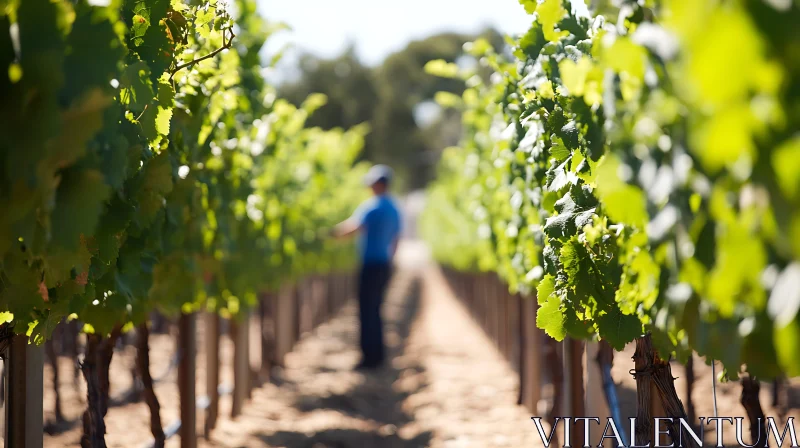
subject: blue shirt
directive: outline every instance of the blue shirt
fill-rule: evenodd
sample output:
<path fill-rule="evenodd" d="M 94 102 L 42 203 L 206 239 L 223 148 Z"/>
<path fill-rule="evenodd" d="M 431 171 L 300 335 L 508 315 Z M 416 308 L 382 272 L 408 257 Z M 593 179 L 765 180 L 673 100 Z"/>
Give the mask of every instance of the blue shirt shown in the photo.
<path fill-rule="evenodd" d="M 392 255 L 392 245 L 399 236 L 401 229 L 401 221 L 399 209 L 391 198 L 386 195 L 380 195 L 363 202 L 354 213 L 353 218 L 361 225 L 360 243 L 359 247 L 363 263 L 383 263 L 391 261 Z"/>

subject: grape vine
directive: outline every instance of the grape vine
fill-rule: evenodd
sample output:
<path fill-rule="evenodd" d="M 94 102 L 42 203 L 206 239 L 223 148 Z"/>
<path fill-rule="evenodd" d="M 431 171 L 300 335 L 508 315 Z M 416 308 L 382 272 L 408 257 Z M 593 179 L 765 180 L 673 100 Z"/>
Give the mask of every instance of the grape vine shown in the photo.
<path fill-rule="evenodd" d="M 800 255 L 800 141 L 795 133 L 800 123 L 800 67 L 791 49 L 800 43 L 800 35 L 792 25 L 800 20 L 800 7 L 796 2 L 648 0 L 592 3 L 590 9 L 581 1 L 519 0 L 532 19 L 531 29 L 513 41 L 513 54 L 496 54 L 481 40 L 465 48 L 495 73 L 488 82 L 471 72 L 437 62 L 428 68 L 432 74 L 463 78 L 469 87 L 462 97 L 441 102 L 462 110 L 465 133 L 460 146 L 446 150 L 423 222 L 435 254 L 443 262 L 459 268 L 497 271 L 514 290 L 536 294 L 540 306 L 536 324 L 553 338 L 604 339 L 617 349 L 648 332 L 660 353 L 685 359 L 692 351 L 723 363 L 730 378 L 743 370 L 762 378 L 800 374 L 795 357 L 800 339 L 800 277 L 797 260 Z"/>
<path fill-rule="evenodd" d="M 357 182 L 365 168 L 356 162 L 367 129 L 325 131 L 305 126 L 306 119 L 326 98 L 312 95 L 300 109 L 277 97 L 264 80 L 259 52 L 268 36 L 282 27 L 258 16 L 254 0 L 238 0 L 230 6 L 219 1 L 143 0 L 78 1 L 12 0 L 0 8 L 0 60 L 6 69 L 0 77 L 0 134 L 0 307 L 2 320 L 37 342 L 45 340 L 62 318 L 79 319 L 87 332 L 107 336 L 113 329 L 142 322 L 153 309 L 170 315 L 207 308 L 231 316 L 255 304 L 257 294 L 301 275 L 347 268 L 354 260 L 350 246 L 319 239 L 317 229 L 341 221 L 363 197 Z"/>

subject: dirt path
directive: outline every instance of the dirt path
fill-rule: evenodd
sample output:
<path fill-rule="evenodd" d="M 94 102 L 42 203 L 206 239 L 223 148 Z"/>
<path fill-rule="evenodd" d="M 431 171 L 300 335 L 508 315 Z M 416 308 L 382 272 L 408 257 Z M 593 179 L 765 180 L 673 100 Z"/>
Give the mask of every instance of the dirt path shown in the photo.
<path fill-rule="evenodd" d="M 528 413 L 516 405 L 516 381 L 512 373 L 455 299 L 443 293 L 444 285 L 435 270 L 428 269 L 424 249 L 417 246 L 406 246 L 400 256 L 400 266 L 393 281 L 383 310 L 391 362 L 381 370 L 365 374 L 351 370 L 359 356 L 357 349 L 357 309 L 351 304 L 336 318 L 303 340 L 287 360 L 287 368 L 278 374 L 277 382 L 256 391 L 243 416 L 236 421 L 222 421 L 210 442 L 203 442 L 200 446 L 323 448 L 509 447 L 536 446 Z"/>

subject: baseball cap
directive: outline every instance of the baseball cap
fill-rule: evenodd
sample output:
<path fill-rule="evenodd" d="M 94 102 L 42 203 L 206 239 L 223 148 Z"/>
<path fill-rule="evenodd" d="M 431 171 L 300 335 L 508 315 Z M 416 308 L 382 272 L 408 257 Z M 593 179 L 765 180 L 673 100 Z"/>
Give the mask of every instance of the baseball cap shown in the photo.
<path fill-rule="evenodd" d="M 364 177 L 364 182 L 367 186 L 371 186 L 380 181 L 384 181 L 388 184 L 391 182 L 393 173 L 391 168 L 385 165 L 380 165 L 380 164 L 372 167 Z"/>

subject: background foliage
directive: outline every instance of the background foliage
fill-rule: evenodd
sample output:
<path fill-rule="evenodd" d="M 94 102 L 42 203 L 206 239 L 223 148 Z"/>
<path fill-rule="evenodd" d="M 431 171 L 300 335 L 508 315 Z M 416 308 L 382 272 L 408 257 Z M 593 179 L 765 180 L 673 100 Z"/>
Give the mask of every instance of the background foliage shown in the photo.
<path fill-rule="evenodd" d="M 425 72 L 424 67 L 431 60 L 457 61 L 463 55 L 462 44 L 482 35 L 499 50 L 506 44 L 496 31 L 489 29 L 475 36 L 457 33 L 441 33 L 409 43 L 407 47 L 390 55 L 377 67 L 365 67 L 357 57 L 355 47 L 332 59 L 322 59 L 306 53 L 299 60 L 299 78 L 278 86 L 279 94 L 298 106 L 309 94 L 324 93 L 330 100 L 310 120 L 311 124 L 327 129 L 335 127 L 349 127 L 361 124 L 370 125 L 362 157 L 376 163 L 386 163 L 394 167 L 400 180 L 399 189 L 408 190 L 424 187 L 435 175 L 435 165 L 440 156 L 441 149 L 456 143 L 460 132 L 460 115 L 452 109 L 421 120 L 420 106 L 432 105 L 437 92 L 446 92 L 460 95 L 464 88 L 463 83 L 450 79 L 433 76 Z"/>

